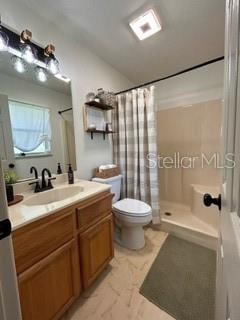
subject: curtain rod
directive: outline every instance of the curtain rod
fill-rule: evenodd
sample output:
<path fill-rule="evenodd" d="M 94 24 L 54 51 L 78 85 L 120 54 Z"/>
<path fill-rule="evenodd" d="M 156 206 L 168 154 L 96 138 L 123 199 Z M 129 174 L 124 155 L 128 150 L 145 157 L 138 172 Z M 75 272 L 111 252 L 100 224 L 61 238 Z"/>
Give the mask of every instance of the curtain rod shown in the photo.
<path fill-rule="evenodd" d="M 120 91 L 114 94 L 116 95 L 128 92 L 129 91 L 143 87 L 168 79 L 182 74 L 188 72 L 205 66 L 219 61 L 224 60 L 224 56 L 223 56 L 216 58 L 200 64 L 189 68 L 178 72 L 174 74 L 168 76 L 144 83 L 134 87 L 121 91 Z"/>
<path fill-rule="evenodd" d="M 72 108 L 70 108 L 60 111 L 57 112 L 60 114 L 60 115 L 65 112 L 72 110 Z"/>

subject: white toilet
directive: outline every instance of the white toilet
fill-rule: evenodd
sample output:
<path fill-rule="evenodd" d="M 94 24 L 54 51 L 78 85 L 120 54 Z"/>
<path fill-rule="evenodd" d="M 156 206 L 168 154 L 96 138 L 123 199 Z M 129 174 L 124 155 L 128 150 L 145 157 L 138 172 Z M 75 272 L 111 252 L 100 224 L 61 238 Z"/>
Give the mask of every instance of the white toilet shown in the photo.
<path fill-rule="evenodd" d="M 116 230 L 116 240 L 123 246 L 127 248 L 136 250 L 145 247 L 145 240 L 143 227 L 151 222 L 152 218 L 152 211 L 151 207 L 147 204 L 141 201 L 133 199 L 127 198 L 119 201 L 121 187 L 121 183 L 122 175 L 117 176 L 105 179 L 97 178 L 93 178 L 92 181 L 103 183 L 111 185 L 111 191 L 114 195 L 113 202 L 113 212 L 115 217 L 115 221 L 119 230 Z"/>

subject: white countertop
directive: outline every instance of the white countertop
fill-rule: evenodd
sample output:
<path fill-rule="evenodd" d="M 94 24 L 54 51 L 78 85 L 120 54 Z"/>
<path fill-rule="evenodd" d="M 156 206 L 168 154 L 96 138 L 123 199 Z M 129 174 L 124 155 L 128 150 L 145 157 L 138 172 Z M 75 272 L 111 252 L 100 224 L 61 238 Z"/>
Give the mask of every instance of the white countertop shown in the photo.
<path fill-rule="evenodd" d="M 54 189 L 59 189 L 74 186 L 78 186 L 83 188 L 84 190 L 75 195 L 60 201 L 50 203 L 42 205 L 28 205 L 24 202 L 41 193 L 34 193 L 33 190 L 26 190 L 22 192 L 18 192 L 18 194 L 22 194 L 24 197 L 23 201 L 15 205 L 9 207 L 9 218 L 11 222 L 13 231 L 23 226 L 33 222 L 56 212 L 57 211 L 87 199 L 99 193 L 106 191 L 110 189 L 110 185 L 104 184 L 83 180 L 76 180 L 74 184 L 70 185 L 66 182 L 54 183 Z M 47 190 L 42 193 L 48 192 Z"/>

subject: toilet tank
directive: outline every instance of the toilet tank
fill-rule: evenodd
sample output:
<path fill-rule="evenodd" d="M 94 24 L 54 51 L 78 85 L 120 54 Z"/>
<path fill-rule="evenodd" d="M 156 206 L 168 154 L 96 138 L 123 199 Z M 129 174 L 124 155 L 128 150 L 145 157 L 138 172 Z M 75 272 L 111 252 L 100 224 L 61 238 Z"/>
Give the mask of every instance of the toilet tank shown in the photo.
<path fill-rule="evenodd" d="M 111 193 L 115 194 L 114 195 L 113 199 L 113 203 L 117 202 L 120 198 L 121 184 L 122 175 L 118 175 L 113 177 L 104 179 L 100 178 L 93 178 L 92 181 L 100 183 L 108 184 L 111 185 Z"/>

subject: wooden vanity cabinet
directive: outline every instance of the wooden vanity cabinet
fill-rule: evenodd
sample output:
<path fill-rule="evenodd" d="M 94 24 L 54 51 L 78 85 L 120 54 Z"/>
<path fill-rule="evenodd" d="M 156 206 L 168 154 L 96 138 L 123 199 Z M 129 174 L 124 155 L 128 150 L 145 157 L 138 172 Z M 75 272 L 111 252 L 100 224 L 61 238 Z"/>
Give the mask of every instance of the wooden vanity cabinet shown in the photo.
<path fill-rule="evenodd" d="M 112 194 L 108 192 L 109 193 L 104 193 L 101 195 L 92 199 L 86 201 L 80 204 L 77 208 L 77 226 L 80 233 L 87 229 L 98 222 L 100 220 L 111 213 L 112 207 Z"/>
<path fill-rule="evenodd" d="M 59 319 L 79 295 L 80 291 L 80 276 L 79 272 L 78 247 L 76 240 L 74 240 L 60 247 L 60 248 L 18 276 L 19 290 L 23 320 L 36 320 Z"/>
<path fill-rule="evenodd" d="M 58 248 L 74 238 L 76 234 L 76 226 L 75 207 L 70 207 L 47 217 L 20 228 L 13 232 L 13 239 L 14 251 L 17 274 L 19 274 L 50 254 Z"/>
<path fill-rule="evenodd" d="M 113 226 L 112 215 L 110 214 L 95 225 L 91 227 L 84 232 L 79 236 L 80 250 L 80 257 L 82 274 L 83 288 L 87 289 L 113 258 L 114 253 L 113 244 L 112 237 L 113 239 Z"/>
<path fill-rule="evenodd" d="M 18 277 L 19 291 L 23 320 L 56 320 L 61 318 L 65 312 L 79 296 L 83 289 L 88 288 L 91 284 L 107 265 L 113 257 L 113 232 L 111 206 L 112 200 L 112 195 L 108 192 L 104 192 L 98 195 L 80 203 L 69 207 L 37 221 L 22 227 L 13 232 L 13 242 L 16 266 Z"/>

